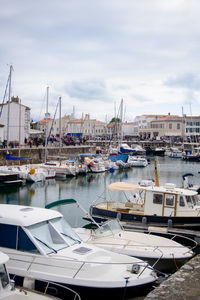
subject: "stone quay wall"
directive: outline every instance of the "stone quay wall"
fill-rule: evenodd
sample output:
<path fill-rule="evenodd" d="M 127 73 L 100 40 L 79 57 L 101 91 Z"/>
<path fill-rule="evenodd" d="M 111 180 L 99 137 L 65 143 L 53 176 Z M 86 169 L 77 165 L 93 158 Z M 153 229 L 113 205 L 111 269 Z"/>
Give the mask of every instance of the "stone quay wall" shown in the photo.
<path fill-rule="evenodd" d="M 144 299 L 147 300 L 182 300 L 180 299 L 189 300 L 195 300 L 200 299 L 200 254 L 198 254 L 189 261 L 184 265 L 176 272 L 172 275 L 166 280 L 162 282 L 159 286 L 149 293 Z"/>
<path fill-rule="evenodd" d="M 24 160 L 20 163 L 24 164 L 28 162 L 33 163 L 40 163 L 44 162 L 45 152 L 45 148 L 43 147 L 22 147 L 20 150 L 20 157 L 29 157 L 32 159 L 29 161 Z M 68 158 L 72 157 L 76 157 L 78 154 L 83 153 L 96 153 L 96 146 L 88 145 L 82 145 L 80 146 L 65 146 L 61 147 L 61 157 L 68 159 Z M 59 147 L 48 147 L 47 150 L 47 160 L 55 160 L 59 155 Z M 5 149 L 0 149 L 0 165 L 5 165 L 6 163 L 6 154 L 7 150 Z M 17 148 L 11 148 L 8 153 L 12 156 L 19 156 L 19 149 Z M 17 160 L 11 161 L 13 160 L 8 160 L 10 161 L 7 161 L 9 165 L 14 164 L 16 164 Z"/>

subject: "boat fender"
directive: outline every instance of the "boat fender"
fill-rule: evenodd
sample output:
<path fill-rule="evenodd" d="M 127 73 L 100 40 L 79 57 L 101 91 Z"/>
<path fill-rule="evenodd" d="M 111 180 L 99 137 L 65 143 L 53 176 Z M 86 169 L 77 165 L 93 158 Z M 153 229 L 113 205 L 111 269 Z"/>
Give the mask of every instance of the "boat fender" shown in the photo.
<path fill-rule="evenodd" d="M 33 290 L 35 289 L 35 280 L 33 278 L 25 277 L 24 278 L 23 283 L 23 287 L 28 289 Z"/>
<path fill-rule="evenodd" d="M 117 219 L 120 220 L 121 220 L 121 213 L 119 211 L 117 214 Z"/>
<path fill-rule="evenodd" d="M 143 217 L 142 220 L 142 224 L 145 225 L 147 224 L 147 217 Z"/>
<path fill-rule="evenodd" d="M 88 164 L 93 167 L 94 165 L 94 163 L 92 161 Z"/>
<path fill-rule="evenodd" d="M 33 175 L 34 173 L 35 175 L 35 169 L 33 168 L 31 168 L 29 172 L 29 174 Z"/>
<path fill-rule="evenodd" d="M 169 219 L 168 222 L 168 228 L 172 228 L 173 227 L 173 223 L 171 219 Z"/>

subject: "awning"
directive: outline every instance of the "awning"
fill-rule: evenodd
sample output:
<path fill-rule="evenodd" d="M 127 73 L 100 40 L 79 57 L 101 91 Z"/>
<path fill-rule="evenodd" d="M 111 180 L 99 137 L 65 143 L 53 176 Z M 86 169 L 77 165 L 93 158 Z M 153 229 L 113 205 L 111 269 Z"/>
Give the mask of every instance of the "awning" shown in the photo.
<path fill-rule="evenodd" d="M 139 190 L 143 190 L 144 188 L 137 184 L 130 184 L 123 182 L 117 182 L 113 183 L 108 186 L 108 190 L 116 190 L 121 191 L 119 190 L 124 191 L 122 190 L 126 191 L 131 190 L 129 191 L 134 190 L 134 191 Z"/>
<path fill-rule="evenodd" d="M 81 136 L 83 134 L 81 133 L 67 133 L 67 136 Z"/>

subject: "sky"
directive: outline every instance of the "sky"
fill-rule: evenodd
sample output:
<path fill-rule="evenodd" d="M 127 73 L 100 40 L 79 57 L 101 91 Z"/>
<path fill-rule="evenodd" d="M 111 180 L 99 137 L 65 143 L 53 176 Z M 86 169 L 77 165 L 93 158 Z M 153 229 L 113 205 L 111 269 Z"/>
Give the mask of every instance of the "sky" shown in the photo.
<path fill-rule="evenodd" d="M 77 119 L 88 113 L 91 118 L 109 122 L 113 116 L 118 116 L 121 99 L 123 99 L 123 115 L 124 121 L 132 122 L 136 116 L 144 114 L 174 114 L 182 116 L 182 112 L 188 115 L 200 115 L 200 0 L 194 0 L 33 0 L 1 0 L 0 19 L 0 97 L 3 102 L 10 65 L 13 65 L 11 92 L 12 96 L 17 96 L 21 99 L 21 103 L 31 108 L 31 119 L 37 121 L 43 118 L 46 110 L 47 86 L 49 87 L 48 110 L 53 118 L 59 97 L 62 99 L 62 115 L 73 113 L 73 108 Z"/>

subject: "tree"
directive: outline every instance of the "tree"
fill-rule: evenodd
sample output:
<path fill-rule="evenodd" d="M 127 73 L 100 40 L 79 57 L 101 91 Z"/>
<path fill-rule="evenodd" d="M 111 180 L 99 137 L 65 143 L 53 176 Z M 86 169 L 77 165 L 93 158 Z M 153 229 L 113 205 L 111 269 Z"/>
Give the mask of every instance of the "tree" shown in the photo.
<path fill-rule="evenodd" d="M 110 122 L 110 123 L 117 122 L 115 123 L 120 123 L 121 121 L 121 119 L 119 118 L 113 117 Z"/>

